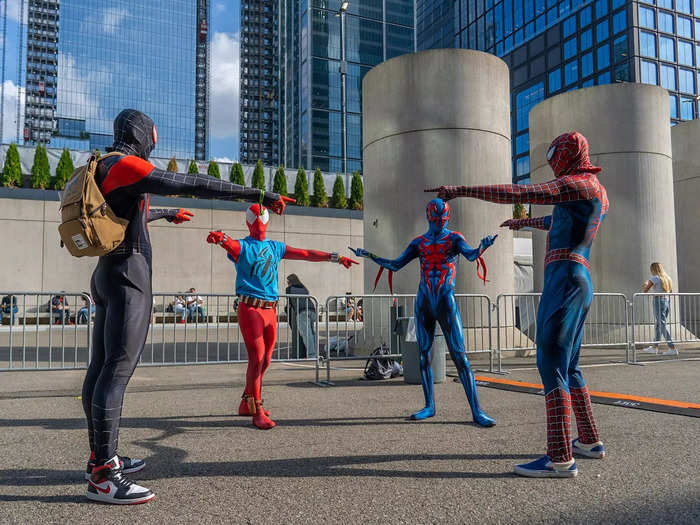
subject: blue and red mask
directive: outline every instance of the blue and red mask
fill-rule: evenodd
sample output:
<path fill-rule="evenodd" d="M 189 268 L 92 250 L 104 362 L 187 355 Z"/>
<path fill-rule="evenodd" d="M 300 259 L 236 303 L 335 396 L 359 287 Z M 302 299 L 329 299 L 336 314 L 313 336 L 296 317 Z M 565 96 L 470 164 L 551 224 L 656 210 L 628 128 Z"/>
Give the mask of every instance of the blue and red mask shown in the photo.
<path fill-rule="evenodd" d="M 444 229 L 448 223 L 450 218 L 450 209 L 449 204 L 441 199 L 437 198 L 429 202 L 426 209 L 426 217 L 428 221 L 431 232 L 438 233 Z"/>

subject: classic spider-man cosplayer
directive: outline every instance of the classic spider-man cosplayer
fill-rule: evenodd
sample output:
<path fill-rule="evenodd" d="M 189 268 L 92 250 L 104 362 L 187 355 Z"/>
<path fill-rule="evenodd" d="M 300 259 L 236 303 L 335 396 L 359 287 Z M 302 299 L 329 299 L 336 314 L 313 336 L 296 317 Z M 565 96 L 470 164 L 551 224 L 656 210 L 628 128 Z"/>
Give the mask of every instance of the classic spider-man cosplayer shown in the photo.
<path fill-rule="evenodd" d="M 83 384 L 82 401 L 87 420 L 91 453 L 86 474 L 88 479 L 87 498 L 113 504 L 134 504 L 147 502 L 155 496 L 150 490 L 133 483 L 122 474 L 141 470 L 146 462 L 117 455 L 118 432 L 124 392 L 144 348 L 152 305 L 152 266 L 151 247 L 147 223 L 158 218 L 165 218 L 176 223 L 188 221 L 193 214 L 184 210 L 149 209 L 149 194 L 178 195 L 194 195 L 205 198 L 262 200 L 278 213 L 282 213 L 286 201 L 279 195 L 233 184 L 206 175 L 171 173 L 156 168 L 147 161 L 157 141 L 156 127 L 149 117 L 139 111 L 127 109 L 121 112 L 114 121 L 114 145 L 107 150 L 118 153 L 99 161 L 95 178 L 107 202 L 118 217 L 130 220 L 124 241 L 110 253 L 100 258 L 91 280 L 91 293 L 96 305 L 91 361 Z"/>
<path fill-rule="evenodd" d="M 447 199 L 464 196 L 500 203 L 554 204 L 552 216 L 527 219 L 510 219 L 501 224 L 515 230 L 525 227 L 532 227 L 548 231 L 545 264 L 544 287 L 537 317 L 537 364 L 544 385 L 547 415 L 547 454 L 533 462 L 515 466 L 515 473 L 530 477 L 573 477 L 578 474 L 573 452 L 588 457 L 601 458 L 606 454 L 594 423 L 589 392 L 578 363 L 584 324 L 593 296 L 593 288 L 589 272 L 589 256 L 592 243 L 609 206 L 606 191 L 595 174 L 602 170 L 590 163 L 588 142 L 580 133 L 570 132 L 555 138 L 546 156 L 556 178 L 548 183 L 525 185 L 503 185 L 467 187 L 445 186 L 426 191 L 439 191 L 440 196 Z M 571 414 L 572 404 L 580 437 L 571 441 Z"/>
<path fill-rule="evenodd" d="M 220 245 L 227 251 L 227 256 L 236 266 L 236 293 L 239 297 L 238 320 L 248 354 L 248 363 L 245 388 L 239 408 L 239 415 L 252 417 L 253 424 L 259 429 L 270 429 L 276 425 L 269 417 L 269 411 L 264 410 L 261 395 L 262 379 L 270 363 L 276 340 L 278 292 L 278 268 L 281 259 L 320 262 L 328 261 L 338 263 L 347 268 L 359 263 L 335 253 L 295 248 L 281 242 L 265 239 L 270 218 L 267 209 L 259 204 L 253 204 L 246 212 L 246 223 L 251 235 L 236 241 L 220 231 L 211 231 L 207 238 L 207 242 Z"/>
<path fill-rule="evenodd" d="M 480 409 L 475 380 L 466 355 L 461 315 L 453 293 L 459 255 L 463 255 L 470 261 L 477 260 L 486 249 L 494 243 L 496 236 L 486 236 L 477 248 L 470 248 L 462 234 L 446 228 L 450 215 L 449 204 L 440 199 L 432 199 L 425 210 L 430 229 L 426 233 L 414 239 L 397 259 L 390 260 L 379 257 L 361 248 L 351 249 L 357 256 L 368 257 L 391 272 L 399 270 L 415 258 L 420 258 L 421 276 L 414 306 L 417 337 L 420 353 L 421 382 L 425 399 L 425 408 L 411 415 L 411 419 L 421 420 L 434 416 L 435 412 L 431 358 L 436 322 L 440 325 L 467 396 L 474 421 L 481 426 L 493 426 L 496 422 Z"/>

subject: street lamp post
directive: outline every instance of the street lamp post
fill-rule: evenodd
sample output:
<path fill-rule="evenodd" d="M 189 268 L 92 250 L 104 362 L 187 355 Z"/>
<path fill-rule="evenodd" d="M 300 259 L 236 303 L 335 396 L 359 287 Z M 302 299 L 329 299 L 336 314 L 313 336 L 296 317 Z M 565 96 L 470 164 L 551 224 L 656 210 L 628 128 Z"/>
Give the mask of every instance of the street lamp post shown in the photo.
<path fill-rule="evenodd" d="M 347 174 L 347 125 L 346 121 L 347 117 L 346 112 L 346 81 L 347 69 L 346 56 L 345 33 L 345 13 L 349 5 L 349 1 L 343 0 L 339 8 L 340 24 L 341 54 L 340 70 L 341 80 L 341 95 L 342 127 L 342 167 L 343 175 Z"/>

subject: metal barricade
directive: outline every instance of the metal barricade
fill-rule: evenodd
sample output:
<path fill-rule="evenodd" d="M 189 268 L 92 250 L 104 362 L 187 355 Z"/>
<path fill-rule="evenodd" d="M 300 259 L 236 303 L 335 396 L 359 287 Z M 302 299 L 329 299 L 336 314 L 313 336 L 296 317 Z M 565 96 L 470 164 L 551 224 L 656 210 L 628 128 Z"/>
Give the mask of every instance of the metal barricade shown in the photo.
<path fill-rule="evenodd" d="M 332 296 L 327 299 L 325 307 L 325 338 L 321 346 L 324 350 L 322 357 L 326 359 L 326 380 L 324 384 L 331 384 L 332 361 L 368 360 L 374 349 L 385 347 L 389 351 L 384 357 L 401 358 L 399 336 L 395 331 L 396 320 L 413 316 L 415 295 L 403 294 L 388 295 L 372 294 L 359 295 Z M 466 351 L 470 354 L 489 354 L 489 370 L 493 370 L 493 356 L 491 312 L 491 302 L 488 296 L 472 294 L 456 294 L 456 298 L 462 319 Z"/>
<path fill-rule="evenodd" d="M 524 358 L 523 364 L 532 365 L 536 354 L 537 314 L 541 297 L 541 293 L 523 293 L 519 294 L 500 294 L 496 301 L 497 318 L 496 325 L 498 354 L 497 359 L 497 372 L 503 372 L 503 352 L 512 352 L 514 359 Z M 596 358 L 600 360 L 610 360 L 616 356 L 610 354 L 609 349 L 623 349 L 625 353 L 625 361 L 629 360 L 630 344 L 629 322 L 630 316 L 628 302 L 625 295 L 620 293 L 595 293 L 584 327 L 581 347 L 599 351 Z"/>
<path fill-rule="evenodd" d="M 89 295 L 85 293 L 58 291 L 36 292 L 18 291 L 20 292 L 0 292 L 3 300 L 0 327 L 0 371 L 11 370 L 44 370 L 85 368 L 89 361 L 89 353 L 93 312 Z"/>
<path fill-rule="evenodd" d="M 638 346 L 648 345 L 656 349 L 660 344 L 684 345 L 684 351 L 699 350 L 698 346 L 691 343 L 700 343 L 700 293 L 635 293 L 632 298 L 631 342 L 631 363 L 638 364 Z M 694 357 L 700 356 L 697 352 Z"/>

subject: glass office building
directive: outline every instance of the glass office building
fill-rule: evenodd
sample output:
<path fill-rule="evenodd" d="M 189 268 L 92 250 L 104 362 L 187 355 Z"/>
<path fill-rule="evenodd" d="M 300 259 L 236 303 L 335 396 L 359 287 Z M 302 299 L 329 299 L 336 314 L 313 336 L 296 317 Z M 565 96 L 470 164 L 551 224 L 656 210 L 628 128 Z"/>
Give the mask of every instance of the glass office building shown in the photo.
<path fill-rule="evenodd" d="M 112 125 L 114 117 L 124 108 L 135 108 L 150 115 L 158 126 L 159 140 L 153 155 L 204 159 L 208 157 L 208 140 L 209 0 L 170 0 L 166 2 L 151 0 L 28 0 L 26 105 L 24 138 L 26 143 L 43 142 L 51 146 L 85 150 L 97 148 L 101 150 L 112 143 Z"/>
<path fill-rule="evenodd" d="M 510 66 L 513 158 L 513 176 L 516 181 L 530 181 L 528 115 L 531 108 L 546 98 L 568 90 L 615 82 L 641 82 L 659 85 L 669 90 L 671 124 L 697 116 L 698 64 L 700 57 L 700 0 L 651 0 L 644 2 L 617 0 L 503 0 L 418 0 L 417 31 L 418 48 L 456 47 L 481 50 L 499 55 Z M 451 28 L 450 38 L 444 34 L 445 28 Z M 451 10 L 444 8 L 449 3 Z"/>
<path fill-rule="evenodd" d="M 282 12 L 285 19 L 280 37 L 282 56 L 280 62 L 280 87 L 281 91 L 280 134 L 282 163 L 289 167 L 303 166 L 309 169 L 318 168 L 324 171 L 341 172 L 343 168 L 341 82 L 341 19 L 338 15 L 341 0 L 304 0 L 287 2 Z M 414 0 L 350 0 L 345 17 L 346 75 L 346 112 L 347 168 L 348 172 L 362 169 L 361 83 L 364 76 L 372 67 L 386 60 L 415 50 Z"/>

